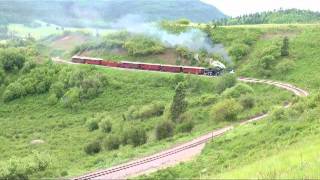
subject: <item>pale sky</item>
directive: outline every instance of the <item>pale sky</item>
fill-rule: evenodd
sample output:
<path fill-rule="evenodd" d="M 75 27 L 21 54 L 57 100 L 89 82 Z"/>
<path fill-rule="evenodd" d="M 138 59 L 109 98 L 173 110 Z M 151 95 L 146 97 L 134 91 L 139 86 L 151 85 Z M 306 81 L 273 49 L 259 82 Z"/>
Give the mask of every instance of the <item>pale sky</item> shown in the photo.
<path fill-rule="evenodd" d="M 216 7 L 222 11 L 226 14 L 230 16 L 238 16 L 243 14 L 247 14 L 257 12 L 282 8 L 286 9 L 291 8 L 305 9 L 307 10 L 320 11 L 320 0 L 200 0 L 206 3 L 214 5 Z"/>

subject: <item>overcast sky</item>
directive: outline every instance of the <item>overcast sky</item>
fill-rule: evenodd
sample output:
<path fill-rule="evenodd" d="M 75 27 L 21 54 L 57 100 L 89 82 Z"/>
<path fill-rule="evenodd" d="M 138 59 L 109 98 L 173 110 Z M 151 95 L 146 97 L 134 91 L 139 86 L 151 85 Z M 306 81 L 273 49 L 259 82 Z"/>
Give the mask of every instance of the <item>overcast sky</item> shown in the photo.
<path fill-rule="evenodd" d="M 291 8 L 307 9 L 316 11 L 320 11 L 320 0 L 200 0 L 202 1 L 211 4 L 215 6 L 226 14 L 230 16 L 239 16 L 239 15 L 270 10 L 282 8 L 286 9 Z"/>

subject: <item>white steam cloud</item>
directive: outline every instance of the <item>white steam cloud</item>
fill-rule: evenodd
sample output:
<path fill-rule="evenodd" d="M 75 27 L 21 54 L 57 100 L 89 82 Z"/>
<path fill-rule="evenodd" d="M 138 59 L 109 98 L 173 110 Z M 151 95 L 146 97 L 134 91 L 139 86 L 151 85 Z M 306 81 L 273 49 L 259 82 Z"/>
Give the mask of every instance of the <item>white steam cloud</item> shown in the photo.
<path fill-rule="evenodd" d="M 147 23 L 141 16 L 137 15 L 128 15 L 121 18 L 116 22 L 111 24 L 111 28 L 116 29 L 124 29 L 129 32 L 134 33 L 140 33 L 157 38 L 168 47 L 182 46 L 188 48 L 193 51 L 198 51 L 204 49 L 208 52 L 218 54 L 222 56 L 227 62 L 231 63 L 231 59 L 227 52 L 222 44 L 212 44 L 212 42 L 205 33 L 198 29 L 189 29 L 188 31 L 178 34 L 172 34 L 166 31 L 161 29 L 154 23 Z"/>

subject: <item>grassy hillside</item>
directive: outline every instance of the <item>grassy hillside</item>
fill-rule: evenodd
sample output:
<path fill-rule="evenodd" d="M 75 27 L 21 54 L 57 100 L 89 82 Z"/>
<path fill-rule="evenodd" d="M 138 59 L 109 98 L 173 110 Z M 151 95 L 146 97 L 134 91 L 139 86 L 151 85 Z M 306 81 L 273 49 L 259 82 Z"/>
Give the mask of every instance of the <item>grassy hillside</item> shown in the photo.
<path fill-rule="evenodd" d="M 320 12 L 316 12 L 308 10 L 291 9 L 283 10 L 282 9 L 278 10 L 258 13 L 240 16 L 238 17 L 225 19 L 216 21 L 217 24 L 226 25 L 235 25 L 254 24 L 289 24 L 302 23 L 306 24 L 311 23 L 319 23 L 320 21 Z"/>
<path fill-rule="evenodd" d="M 213 78 L 150 72 L 140 72 L 98 68 L 87 65 L 76 66 L 58 65 L 43 61 L 39 64 L 33 61 L 38 55 L 33 46 L 25 45 L 21 47 L 0 49 L 0 56 L 1 67 L 0 76 L 0 87 L 1 101 L 0 106 L 1 146 L 0 177 L 6 178 L 27 177 L 58 177 L 79 175 L 92 170 L 108 167 L 137 157 L 156 152 L 180 142 L 188 140 L 212 130 L 232 124 L 257 114 L 268 111 L 275 104 L 282 104 L 292 98 L 291 94 L 272 87 L 256 85 L 248 86 L 236 82 L 234 77 L 230 75 L 218 78 Z M 169 123 L 167 132 L 161 134 L 157 133 L 163 123 Z M 174 101 L 178 92 L 185 92 L 185 98 Z M 173 104 L 178 107 L 186 103 L 186 108 L 176 108 L 172 111 Z M 220 112 L 230 106 L 234 107 L 233 111 Z M 173 113 L 179 117 L 173 119 Z M 178 87 L 185 89 L 178 91 Z M 30 159 L 36 163 L 29 163 Z"/>
<path fill-rule="evenodd" d="M 171 0 L 160 1 L 152 0 L 143 0 L 137 1 L 125 0 L 117 1 L 113 0 L 101 1 L 103 0 L 95 1 L 84 0 L 82 1 L 69 0 L 55 1 L 27 1 L 16 0 L 12 1 L 0 1 L 0 24 L 9 24 L 13 23 L 22 24 L 26 24 L 30 26 L 35 27 L 39 25 L 35 20 L 41 20 L 46 22 L 64 27 L 106 27 L 110 22 L 114 22 L 128 15 L 139 15 L 147 21 L 155 21 L 165 19 L 174 19 L 187 18 L 197 22 L 207 22 L 213 19 L 217 19 L 225 17 L 224 14 L 214 7 L 203 3 L 197 0 Z M 21 17 L 24 17 L 22 21 Z"/>
<path fill-rule="evenodd" d="M 238 74 L 245 76 L 273 79 L 292 83 L 311 91 L 311 97 L 305 98 L 296 98 L 292 107 L 288 109 L 275 108 L 270 117 L 263 121 L 238 128 L 213 142 L 208 144 L 202 154 L 190 162 L 184 163 L 178 166 L 157 172 L 145 177 L 157 179 L 190 178 L 261 178 L 265 179 L 286 178 L 296 178 L 300 179 L 309 178 L 320 178 L 320 173 L 317 167 L 319 166 L 319 146 L 317 145 L 320 134 L 320 124 L 318 116 L 320 114 L 318 89 L 319 85 L 317 76 L 320 65 L 318 62 L 319 52 L 316 48 L 319 44 L 318 35 L 320 31 L 318 25 L 302 26 L 255 26 L 227 27 L 212 32 L 213 36 L 230 47 L 234 46 L 227 39 L 238 36 L 244 31 L 258 31 L 259 35 L 249 52 L 237 60 L 236 65 Z M 281 56 L 281 51 L 283 44 L 284 37 L 289 37 L 289 55 Z"/>

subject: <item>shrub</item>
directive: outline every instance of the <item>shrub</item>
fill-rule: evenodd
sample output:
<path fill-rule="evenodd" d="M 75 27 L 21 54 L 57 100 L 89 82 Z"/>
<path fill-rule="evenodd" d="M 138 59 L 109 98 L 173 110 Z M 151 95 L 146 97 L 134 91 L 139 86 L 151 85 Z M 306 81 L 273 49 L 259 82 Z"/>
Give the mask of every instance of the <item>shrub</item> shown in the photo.
<path fill-rule="evenodd" d="M 188 118 L 184 120 L 183 119 L 181 123 L 177 125 L 177 131 L 180 132 L 184 133 L 189 132 L 191 132 L 194 127 L 194 121 L 193 123 L 192 118 Z"/>
<path fill-rule="evenodd" d="M 237 82 L 236 76 L 231 74 L 226 74 L 219 78 L 219 79 L 216 86 L 216 91 L 219 93 L 221 93 L 226 89 L 234 86 Z"/>
<path fill-rule="evenodd" d="M 59 99 L 57 98 L 55 94 L 51 94 L 48 98 L 48 103 L 49 105 L 53 105 L 57 104 Z"/>
<path fill-rule="evenodd" d="M 238 98 L 242 95 L 253 94 L 254 91 L 253 90 L 250 86 L 245 84 L 240 83 L 235 86 L 226 90 L 223 92 L 223 96 L 229 98 Z"/>
<path fill-rule="evenodd" d="M 126 50 L 127 48 L 128 53 L 133 56 L 142 56 L 154 54 L 158 54 L 163 52 L 165 48 L 164 47 L 160 42 L 160 41 L 156 39 L 152 39 L 151 37 L 148 37 L 140 35 L 141 36 L 136 36 L 125 42 L 124 46 L 123 46 Z"/>
<path fill-rule="evenodd" d="M 270 55 L 267 55 L 263 57 L 259 60 L 258 64 L 259 62 L 259 67 L 262 69 L 270 69 L 274 66 L 276 59 L 274 56 Z"/>
<path fill-rule="evenodd" d="M 197 99 L 191 104 L 194 106 L 206 106 L 216 103 L 218 99 L 218 96 L 213 94 L 207 94 L 203 95 Z"/>
<path fill-rule="evenodd" d="M 49 156 L 37 153 L 27 157 L 21 158 L 12 158 L 8 161 L 0 162 L 0 179 L 11 180 L 11 179 L 15 180 L 24 179 L 28 179 L 31 175 L 39 172 L 44 171 L 49 167 L 51 162 Z"/>
<path fill-rule="evenodd" d="M 25 96 L 28 93 L 25 90 L 25 89 L 22 84 L 21 84 L 17 82 L 13 83 L 11 83 L 6 89 L 3 95 L 4 101 L 7 102 L 18 98 L 21 97 Z"/>
<path fill-rule="evenodd" d="M 134 146 L 134 147 L 142 145 L 146 143 L 147 141 L 147 134 L 145 130 L 141 127 L 130 127 L 132 128 L 127 128 L 129 129 L 125 131 L 122 138 L 123 138 L 122 140 L 123 144 L 130 144 Z"/>
<path fill-rule="evenodd" d="M 255 105 L 255 98 L 249 95 L 244 95 L 246 96 L 241 96 L 240 101 L 240 103 L 244 109 L 249 109 L 254 107 Z"/>
<path fill-rule="evenodd" d="M 50 91 L 54 94 L 56 94 L 54 95 L 58 98 L 64 97 L 63 96 L 65 92 L 64 84 L 61 82 L 57 82 L 55 83 L 50 87 Z"/>
<path fill-rule="evenodd" d="M 183 83 L 179 83 L 176 88 L 174 97 L 173 98 L 170 108 L 170 116 L 173 121 L 176 121 L 179 117 L 180 115 L 186 111 L 188 105 L 186 99 L 185 101 L 186 92 L 185 87 Z"/>
<path fill-rule="evenodd" d="M 99 123 L 99 127 L 102 132 L 106 133 L 110 133 L 112 130 L 112 124 L 110 120 L 110 118 L 108 118 L 103 120 Z"/>
<path fill-rule="evenodd" d="M 225 100 L 220 102 L 213 106 L 212 110 L 211 111 L 212 118 L 219 121 L 232 121 L 237 119 L 238 112 L 239 114 L 241 110 L 241 106 L 233 99 L 227 99 Z"/>
<path fill-rule="evenodd" d="M 36 68 L 37 64 L 33 61 L 27 61 L 24 65 L 22 69 L 21 70 L 22 73 L 30 73 L 31 70 L 35 68 Z"/>
<path fill-rule="evenodd" d="M 278 64 L 277 64 L 275 69 L 277 73 L 281 74 L 285 74 L 289 72 L 290 71 L 295 68 L 295 64 L 294 61 L 290 60 L 285 60 L 283 61 Z"/>
<path fill-rule="evenodd" d="M 274 120 L 283 120 L 285 119 L 287 115 L 285 109 L 283 107 L 279 106 L 278 108 L 278 106 L 274 108 L 271 113 L 271 119 Z"/>
<path fill-rule="evenodd" d="M 190 24 L 190 21 L 187 19 L 181 19 L 177 20 L 178 25 L 179 24 L 186 25 Z"/>
<path fill-rule="evenodd" d="M 96 140 L 96 141 L 91 142 L 87 144 L 84 148 L 84 150 L 87 154 L 92 155 L 100 152 L 101 150 L 101 146 L 100 142 Z"/>
<path fill-rule="evenodd" d="M 172 137 L 174 132 L 174 124 L 172 122 L 168 121 L 164 121 L 157 125 L 156 130 L 156 138 L 157 140 L 161 140 L 169 137 Z"/>
<path fill-rule="evenodd" d="M 66 92 L 62 99 L 62 102 L 64 106 L 72 109 L 77 109 L 80 105 L 80 89 L 78 88 L 72 88 Z"/>
<path fill-rule="evenodd" d="M 112 134 L 114 135 L 109 135 L 108 137 L 104 139 L 103 144 L 104 148 L 107 150 L 114 150 L 119 149 L 121 142 L 119 136 Z"/>
<path fill-rule="evenodd" d="M 236 44 L 232 46 L 229 50 L 229 54 L 234 57 L 236 61 L 239 61 L 240 60 L 249 53 L 249 46 L 245 44 Z"/>
<path fill-rule="evenodd" d="M 152 103 L 148 105 L 143 106 L 139 111 L 138 114 L 138 118 L 140 118 L 144 119 L 156 116 L 160 116 L 164 113 L 165 107 L 165 105 L 163 103 L 159 102 L 156 102 Z"/>
<path fill-rule="evenodd" d="M 90 119 L 92 120 L 88 120 L 86 123 L 86 125 L 89 131 L 93 131 L 99 129 L 99 127 L 98 120 L 94 119 Z"/>
<path fill-rule="evenodd" d="M 18 70 L 22 68 L 26 60 L 24 55 L 16 49 L 5 49 L 5 50 L 0 52 L 0 62 L 2 65 L 4 70 L 9 72 L 14 70 Z"/>

